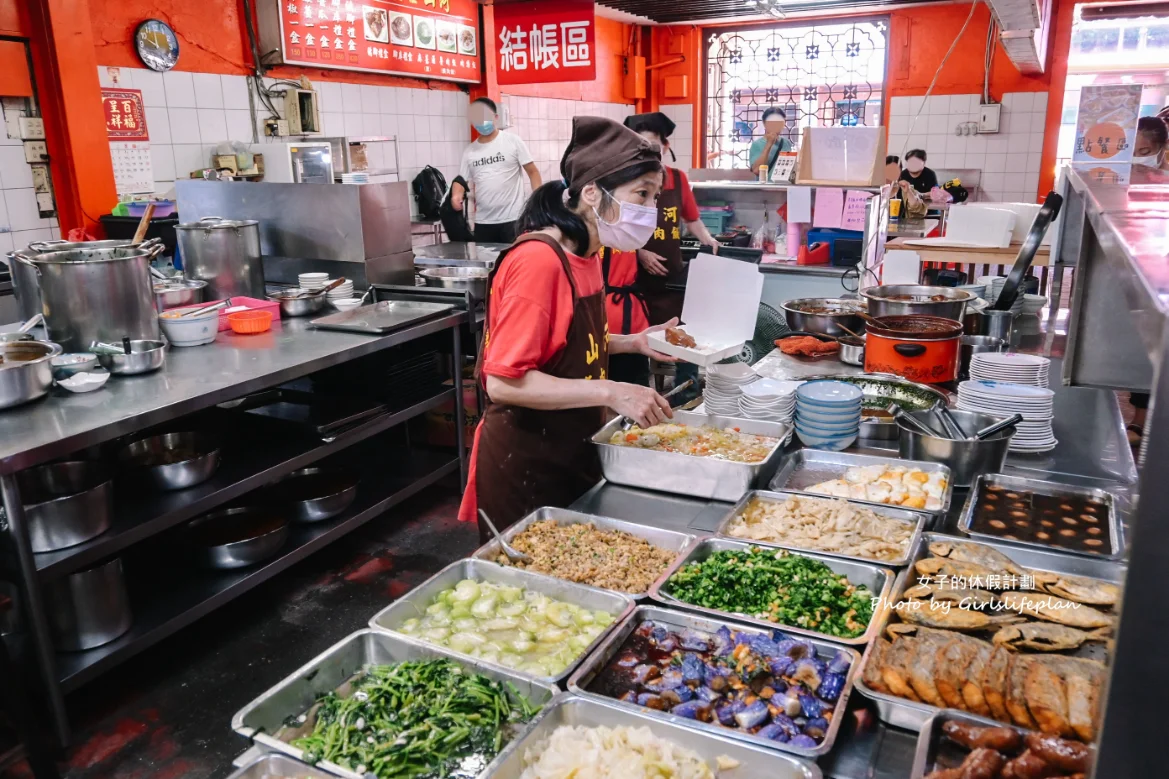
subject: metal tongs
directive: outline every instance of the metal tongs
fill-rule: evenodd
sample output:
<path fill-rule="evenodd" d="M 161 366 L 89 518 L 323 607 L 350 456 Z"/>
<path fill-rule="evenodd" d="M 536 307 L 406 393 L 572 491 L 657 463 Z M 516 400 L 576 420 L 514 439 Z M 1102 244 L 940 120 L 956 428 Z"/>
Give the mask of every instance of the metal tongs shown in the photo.
<path fill-rule="evenodd" d="M 178 318 L 186 318 L 193 317 L 227 307 L 231 305 L 231 297 L 207 306 L 197 308 L 180 314 Z"/>
<path fill-rule="evenodd" d="M 694 384 L 694 379 L 689 379 L 678 385 L 663 395 L 663 399 L 668 399 Z M 621 426 L 621 431 L 628 431 L 635 424 L 634 421 L 625 416 Z"/>

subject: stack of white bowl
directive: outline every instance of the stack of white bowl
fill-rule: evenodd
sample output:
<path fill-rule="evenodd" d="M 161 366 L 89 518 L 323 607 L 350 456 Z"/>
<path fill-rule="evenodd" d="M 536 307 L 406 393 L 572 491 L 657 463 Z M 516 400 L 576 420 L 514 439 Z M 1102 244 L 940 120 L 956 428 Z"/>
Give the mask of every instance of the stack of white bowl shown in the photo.
<path fill-rule="evenodd" d="M 996 303 L 1007 281 L 1007 276 L 981 276 L 976 279 L 978 284 L 986 285 L 986 289 L 985 298 L 993 305 Z M 1020 314 L 1024 311 L 1025 295 L 1021 287 L 1011 310 L 1016 316 Z"/>
<path fill-rule="evenodd" d="M 323 289 L 329 282 L 329 278 L 327 273 L 319 272 L 312 272 L 308 273 L 303 273 L 298 275 L 298 285 L 300 289 L 306 292 L 314 292 Z"/>
<path fill-rule="evenodd" d="M 352 298 L 354 290 L 354 285 L 352 280 L 348 279 L 335 289 L 330 290 L 327 294 L 327 299 L 331 302 L 338 299 Z M 326 284 L 330 283 L 334 280 L 330 280 Z"/>
<path fill-rule="evenodd" d="M 787 423 L 791 421 L 794 415 L 796 404 L 795 392 L 803 381 L 783 381 L 767 378 L 742 386 L 739 401 L 740 414 L 742 418 L 763 421 Z"/>
<path fill-rule="evenodd" d="M 972 356 L 970 367 L 970 379 L 977 380 L 1021 384 L 1045 388 L 1049 387 L 1049 376 L 1050 360 L 1041 356 L 1017 353 L 977 353 Z"/>
<path fill-rule="evenodd" d="M 1048 303 L 1048 297 L 1034 294 L 1024 294 L 1024 298 L 1023 313 L 1030 315 L 1038 315 Z"/>
<path fill-rule="evenodd" d="M 802 442 L 808 447 L 833 451 L 843 451 L 857 439 L 861 421 L 863 392 L 852 384 L 830 380 L 818 380 L 805 383 L 796 390 L 796 432 Z"/>
<path fill-rule="evenodd" d="M 760 380 L 758 374 L 748 365 L 744 363 L 715 364 L 707 369 L 704 393 L 704 408 L 707 414 L 734 417 L 738 417 L 741 413 L 739 402 L 743 387 Z"/>
<path fill-rule="evenodd" d="M 1000 416 L 1009 416 L 1015 413 L 1021 414 L 1025 420 L 1017 425 L 1017 431 L 1010 444 L 1010 451 L 1034 453 L 1051 451 L 1058 443 L 1052 430 L 1054 392 L 1047 388 L 1006 382 L 969 380 L 961 382 L 958 389 L 958 409 Z"/>

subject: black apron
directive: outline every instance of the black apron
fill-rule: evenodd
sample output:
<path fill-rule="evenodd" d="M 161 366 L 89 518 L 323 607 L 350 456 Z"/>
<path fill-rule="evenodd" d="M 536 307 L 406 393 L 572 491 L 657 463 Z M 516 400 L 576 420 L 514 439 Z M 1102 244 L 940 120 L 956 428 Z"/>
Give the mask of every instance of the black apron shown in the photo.
<path fill-rule="evenodd" d="M 684 267 L 681 248 L 681 209 L 682 201 L 681 178 L 675 169 L 667 167 L 665 171 L 666 180 L 673 183 L 670 188 L 662 190 L 658 198 L 658 225 L 653 236 L 644 248 L 665 258 L 668 276 L 659 276 L 648 273 L 639 265 L 637 285 L 641 290 L 648 308 L 650 325 L 661 324 L 674 317 L 681 317 L 684 295 L 684 291 L 666 289 L 669 283 L 680 283 Z"/>

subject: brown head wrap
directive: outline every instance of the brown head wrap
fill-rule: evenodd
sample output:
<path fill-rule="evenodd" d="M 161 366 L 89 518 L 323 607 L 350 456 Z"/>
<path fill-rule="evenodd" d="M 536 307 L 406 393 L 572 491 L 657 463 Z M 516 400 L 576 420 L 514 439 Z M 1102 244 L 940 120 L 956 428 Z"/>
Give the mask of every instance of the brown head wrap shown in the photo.
<path fill-rule="evenodd" d="M 659 146 L 618 123 L 604 118 L 588 116 L 574 117 L 572 136 L 561 162 L 561 172 L 571 192 L 576 193 L 589 183 L 643 162 L 661 162 L 661 152 Z"/>

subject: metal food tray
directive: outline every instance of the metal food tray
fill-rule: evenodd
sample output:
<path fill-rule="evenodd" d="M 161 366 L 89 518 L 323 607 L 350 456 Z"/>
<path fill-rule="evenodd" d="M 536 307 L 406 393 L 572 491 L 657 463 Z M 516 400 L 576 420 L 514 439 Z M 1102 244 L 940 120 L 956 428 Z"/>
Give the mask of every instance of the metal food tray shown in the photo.
<path fill-rule="evenodd" d="M 917 561 L 929 556 L 929 544 L 936 542 L 955 542 L 978 543 L 1003 553 L 1019 565 L 1032 570 L 1054 572 L 1099 579 L 1123 585 L 1127 569 L 1121 562 L 1069 555 L 1022 546 L 968 539 L 940 533 L 927 532 L 923 534 L 911 558 L 909 567 L 901 572 L 894 584 L 889 604 L 897 604 L 906 589 L 917 582 L 913 567 Z M 855 687 L 864 695 L 876 703 L 879 718 L 886 723 L 917 732 L 929 718 L 941 710 L 937 707 L 882 693 L 867 688 L 863 680 L 863 671 L 873 651 L 875 640 L 865 650 L 863 660 L 855 681 Z M 893 609 L 886 606 L 880 616 L 877 634 L 881 636 L 892 619 Z"/>
<path fill-rule="evenodd" d="M 528 746 L 548 737 L 559 727 L 647 727 L 656 736 L 695 752 L 710 765 L 714 765 L 719 757 L 726 756 L 739 762 L 735 769 L 716 771 L 720 779 L 822 779 L 822 772 L 813 764 L 716 733 L 693 727 L 693 721 L 667 715 L 668 718 L 649 716 L 646 709 L 636 710 L 611 704 L 602 699 L 563 693 L 543 710 L 523 737 L 513 740 L 488 768 L 489 779 L 519 779 L 524 769 L 524 751 Z M 681 719 L 684 724 L 671 721 Z"/>
<path fill-rule="evenodd" d="M 734 631 L 771 637 L 771 630 L 751 627 L 723 618 L 712 618 L 651 606 L 640 606 L 609 635 L 601 647 L 596 650 L 568 681 L 569 692 L 604 702 L 610 707 L 637 713 L 648 719 L 665 722 L 680 726 L 696 733 L 718 735 L 731 740 L 763 746 L 770 750 L 782 750 L 812 760 L 831 751 L 844 719 L 844 715 L 860 663 L 859 653 L 855 650 L 817 639 L 810 639 L 817 651 L 817 657 L 827 662 L 839 651 L 846 651 L 854 657 L 823 741 L 813 749 L 803 749 L 757 736 L 752 733 L 687 718 L 611 698 L 586 689 L 614 655 L 620 651 L 628 638 L 642 622 L 651 621 L 680 629 L 687 628 L 714 634 L 723 625 Z M 768 774 L 748 774 L 752 776 L 764 776 Z"/>
<path fill-rule="evenodd" d="M 266 749 L 303 760 L 304 752 L 275 736 L 287 719 L 308 712 L 321 696 L 335 691 L 366 666 L 391 664 L 407 661 L 445 658 L 453 660 L 493 680 L 509 683 L 534 705 L 543 705 L 559 692 L 556 686 L 495 666 L 491 666 L 447 650 L 383 631 L 364 629 L 351 634 L 307 663 L 238 711 L 232 718 L 232 730 Z M 347 779 L 365 779 L 361 775 L 322 760 L 317 767 Z"/>
<path fill-rule="evenodd" d="M 982 539 L 1013 546 L 1032 547 L 1051 551 L 1097 559 L 1123 559 L 1125 552 L 1122 524 L 1119 519 L 1115 494 L 1104 489 L 1073 486 L 1029 478 L 999 474 L 984 474 L 978 476 L 971 488 L 958 523 L 958 529 L 973 538 Z M 990 486 L 1001 486 L 1009 489 L 1031 492 L 1054 497 L 1073 497 L 1095 499 L 1107 505 L 1110 549 L 1108 553 L 1097 553 L 1077 550 L 1039 542 L 1008 539 L 991 534 L 970 530 L 977 509 L 979 493 L 983 484 Z"/>
<path fill-rule="evenodd" d="M 502 537 L 509 545 L 514 538 L 535 522 L 552 520 L 560 524 L 592 524 L 601 530 L 623 531 L 647 541 L 652 545 L 682 555 L 698 536 L 612 518 L 587 514 L 555 507 L 542 507 L 502 532 Z M 474 552 L 471 557 L 492 562 L 501 554 L 499 542 L 493 539 Z M 633 593 L 613 589 L 639 602 L 648 598 L 648 593 Z"/>
<path fill-rule="evenodd" d="M 686 454 L 610 444 L 609 440 L 620 428 L 624 420 L 619 417 L 612 420 L 591 437 L 597 448 L 605 480 L 618 484 L 734 503 L 753 487 L 761 472 L 781 456 L 784 443 L 792 428 L 787 424 L 709 415 L 679 410 L 674 410 L 673 421 L 692 426 L 738 427 L 742 432 L 776 438 L 778 442 L 761 463 L 744 463 Z"/>
<path fill-rule="evenodd" d="M 287 777 L 291 779 L 333 779 L 333 775 L 282 754 L 278 753 L 269 753 L 253 760 L 243 767 L 229 775 L 226 779 L 275 779 L 279 777 Z"/>
<path fill-rule="evenodd" d="M 851 646 L 860 646 L 870 643 L 878 633 L 883 611 L 886 607 L 895 576 L 893 571 L 870 562 L 859 562 L 802 551 L 790 553 L 820 561 L 837 574 L 846 576 L 853 585 L 865 585 L 880 601 L 864 633 L 856 638 L 838 637 L 803 628 L 771 622 L 744 614 L 711 609 L 688 603 L 667 594 L 668 580 L 685 565 L 705 560 L 716 552 L 728 550 L 746 551 L 753 547 L 779 551 L 774 547 L 761 547 L 757 544 L 731 539 L 706 537 L 691 546 L 687 553 L 672 565 L 650 590 L 650 596 L 653 600 L 684 610 L 697 612 L 721 619 L 730 619 L 762 627 L 780 630 L 798 635 Z"/>
<path fill-rule="evenodd" d="M 841 478 L 849 468 L 876 465 L 899 466 L 920 470 L 927 473 L 939 472 L 945 474 L 948 482 L 942 497 L 942 506 L 937 509 L 911 509 L 937 515 L 945 515 L 950 507 L 954 486 L 950 468 L 942 464 L 901 459 L 895 456 L 888 457 L 818 450 L 805 448 L 796 451 L 785 457 L 770 484 L 771 490 L 807 492 L 806 488 L 825 481 Z M 855 499 L 857 503 L 875 507 L 888 507 L 892 504 Z M 806 493 L 824 497 L 832 497 L 813 493 Z"/>
<path fill-rule="evenodd" d="M 332 314 L 310 321 L 315 328 L 368 334 L 383 335 L 417 322 L 454 310 L 454 304 L 395 300 L 388 300 L 360 306 L 351 310 Z"/>
<path fill-rule="evenodd" d="M 927 512 L 848 499 L 814 495 L 792 491 L 772 491 L 756 490 L 748 493 L 737 503 L 715 529 L 714 534 L 719 537 L 747 542 L 764 547 L 772 547 L 816 554 L 895 568 L 900 568 L 907 565 L 921 535 L 933 521 L 933 515 Z M 914 530 L 908 541 L 904 555 L 896 560 L 885 561 L 848 554 L 798 546 L 783 542 L 749 539 L 728 533 L 731 523 L 741 514 L 754 499 L 775 502 L 784 502 L 791 496 L 808 497 L 832 501 L 840 500 L 869 509 L 880 516 L 913 524 Z"/>
<path fill-rule="evenodd" d="M 942 709 L 931 717 L 922 727 L 917 743 L 914 760 L 909 779 L 923 779 L 928 774 L 940 767 L 936 765 L 940 756 L 953 759 L 945 761 L 956 766 L 972 751 L 956 744 L 948 745 L 943 742 L 942 726 L 947 722 L 954 721 L 978 727 L 1007 727 L 1022 735 L 1032 732 L 1020 727 L 954 709 Z M 1089 749 L 1094 751 L 1094 747 L 1089 744 Z"/>
<path fill-rule="evenodd" d="M 615 621 L 595 638 L 568 667 L 555 676 L 536 677 L 505 666 L 489 663 L 443 646 L 443 650 L 451 655 L 528 678 L 534 678 L 551 685 L 555 685 L 568 677 L 575 668 L 633 608 L 633 601 L 628 595 L 580 584 L 479 559 L 462 559 L 451 564 L 372 617 L 368 625 L 375 630 L 394 632 L 398 636 L 395 628 L 408 618 L 425 616 L 425 608 L 433 603 L 439 592 L 452 588 L 463 578 L 525 588 L 544 594 L 558 600 L 595 610 L 605 611 L 613 615 Z M 422 637 L 406 636 L 412 640 L 428 643 Z"/>

